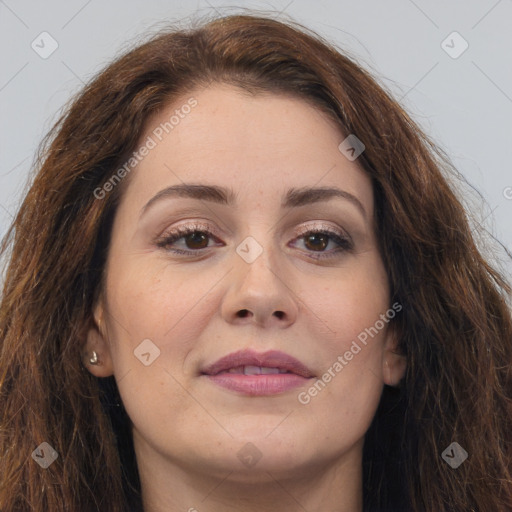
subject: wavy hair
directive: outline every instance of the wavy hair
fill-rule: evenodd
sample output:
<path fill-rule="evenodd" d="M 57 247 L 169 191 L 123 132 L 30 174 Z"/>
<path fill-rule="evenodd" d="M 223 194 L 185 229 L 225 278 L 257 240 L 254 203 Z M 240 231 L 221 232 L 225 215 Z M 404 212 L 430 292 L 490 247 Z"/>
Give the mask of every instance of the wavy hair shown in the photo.
<path fill-rule="evenodd" d="M 512 511 L 512 318 L 507 302 L 512 292 L 504 277 L 483 257 L 476 244 L 464 207 L 445 175 L 453 170 L 444 153 L 424 134 L 387 90 L 343 51 L 301 25 L 258 15 L 233 15 L 203 22 L 193 27 L 165 29 L 119 57 L 92 79 L 73 99 L 40 146 L 32 183 L 0 249 L 7 259 L 0 315 L 0 508 L 3 512 L 142 511 L 138 472 L 132 444 L 130 421 L 120 400 L 114 377 L 98 380 L 83 367 L 82 352 L 94 304 L 102 290 L 112 222 L 129 175 L 100 201 L 95 194 L 136 149 L 149 117 L 183 94 L 215 82 L 234 85 L 255 94 L 264 92 L 289 94 L 309 102 L 332 118 L 344 134 L 355 134 L 367 147 L 358 161 L 373 182 L 377 233 L 394 300 L 403 305 L 403 312 L 392 321 L 399 334 L 399 350 L 407 357 L 407 370 L 399 388 L 384 387 L 379 407 L 365 439 L 363 458 L 364 511 L 453 512 Z M 46 470 L 38 466 L 30 455 L 43 442 L 48 442 L 60 456 Z M 440 455 L 455 440 L 470 456 L 458 469 L 452 469 Z"/>

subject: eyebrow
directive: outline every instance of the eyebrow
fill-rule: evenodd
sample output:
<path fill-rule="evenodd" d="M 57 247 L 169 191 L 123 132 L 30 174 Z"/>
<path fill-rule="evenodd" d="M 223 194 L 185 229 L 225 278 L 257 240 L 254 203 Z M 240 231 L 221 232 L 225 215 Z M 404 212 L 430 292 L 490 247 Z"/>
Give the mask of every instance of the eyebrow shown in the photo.
<path fill-rule="evenodd" d="M 237 194 L 230 188 L 213 185 L 195 184 L 178 184 L 166 188 L 160 191 L 147 202 L 141 211 L 141 216 L 155 203 L 165 198 L 179 197 L 184 198 L 189 198 L 212 202 L 223 205 L 233 206 L 236 202 Z M 281 203 L 281 208 L 286 209 L 299 207 L 337 198 L 347 200 L 357 207 L 366 220 L 367 214 L 362 204 L 357 197 L 350 193 L 335 187 L 317 187 L 315 188 L 303 187 L 301 188 L 292 188 L 287 191 Z"/>

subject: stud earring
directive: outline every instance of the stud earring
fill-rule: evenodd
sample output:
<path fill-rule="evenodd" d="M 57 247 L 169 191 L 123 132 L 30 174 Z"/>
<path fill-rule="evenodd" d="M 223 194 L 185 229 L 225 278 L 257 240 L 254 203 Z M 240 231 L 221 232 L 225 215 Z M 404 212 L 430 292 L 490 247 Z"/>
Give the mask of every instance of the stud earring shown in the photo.
<path fill-rule="evenodd" d="M 92 357 L 89 359 L 89 363 L 92 365 L 97 365 L 99 364 L 98 355 L 96 351 L 93 351 L 92 353 Z"/>

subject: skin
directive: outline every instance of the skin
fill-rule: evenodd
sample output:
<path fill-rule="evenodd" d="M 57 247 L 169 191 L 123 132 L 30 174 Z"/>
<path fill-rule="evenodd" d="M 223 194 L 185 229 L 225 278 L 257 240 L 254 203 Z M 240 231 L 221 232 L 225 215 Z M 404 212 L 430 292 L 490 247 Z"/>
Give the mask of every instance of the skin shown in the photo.
<path fill-rule="evenodd" d="M 397 385 L 405 370 L 405 358 L 393 352 L 397 344 L 391 324 L 386 324 L 308 404 L 301 404 L 297 397 L 317 380 L 313 378 L 302 387 L 273 396 L 254 397 L 221 388 L 200 375 L 201 368 L 234 351 L 248 347 L 260 352 L 275 349 L 294 356 L 320 377 L 347 351 L 362 331 L 371 326 L 391 307 L 388 280 L 375 237 L 372 184 L 356 160 L 351 163 L 337 148 L 345 137 L 328 117 L 303 100 L 276 94 L 251 95 L 229 85 L 216 84 L 187 94 L 150 119 L 142 141 L 192 96 L 199 102 L 132 171 L 115 218 L 107 263 L 106 286 L 94 310 L 94 323 L 88 334 L 85 351 L 97 351 L 101 364 L 87 366 L 96 377 L 115 376 L 125 408 L 132 420 L 134 441 L 146 512 L 300 510 L 362 511 L 362 450 L 364 437 L 376 410 L 384 384 Z M 156 201 L 140 217 L 143 206 L 161 190 L 184 182 L 232 187 L 237 201 L 231 206 L 185 197 L 166 197 Z M 279 205 L 289 187 L 339 187 L 359 199 L 365 214 L 350 200 L 337 198 L 285 210 Z M 158 247 L 156 242 L 178 226 L 198 222 L 214 233 L 202 243 L 181 238 L 170 247 Z M 336 252 L 338 246 L 332 238 L 307 242 L 304 229 L 329 229 L 352 238 L 353 248 Z M 264 251 L 249 264 L 235 250 L 248 235 L 254 238 Z M 161 353 L 146 367 L 133 353 L 143 339 L 150 339 Z M 262 456 L 252 467 L 243 464 L 236 454 L 250 441 Z M 170 248 L 197 250 L 201 255 L 182 256 L 171 253 Z M 314 258 L 321 252 L 333 256 L 325 259 Z"/>

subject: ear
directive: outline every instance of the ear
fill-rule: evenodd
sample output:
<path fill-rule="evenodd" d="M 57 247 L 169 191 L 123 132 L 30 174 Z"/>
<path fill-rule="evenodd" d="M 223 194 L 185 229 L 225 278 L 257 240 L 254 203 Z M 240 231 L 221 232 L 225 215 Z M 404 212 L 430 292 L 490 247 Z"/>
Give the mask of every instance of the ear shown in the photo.
<path fill-rule="evenodd" d="M 398 346 L 398 338 L 395 330 L 392 325 L 388 329 L 387 335 L 384 347 L 382 363 L 383 365 L 383 377 L 384 383 L 390 386 L 397 387 L 404 376 L 407 367 L 406 356 L 399 353 L 397 348 Z"/>
<path fill-rule="evenodd" d="M 83 364 L 91 374 L 97 377 L 108 377 L 114 374 L 113 367 L 110 344 L 104 320 L 104 309 L 101 298 L 95 307 L 86 332 L 86 341 L 82 350 L 82 358 Z M 97 355 L 97 364 L 92 364 L 90 360 L 93 356 L 93 350 Z"/>

